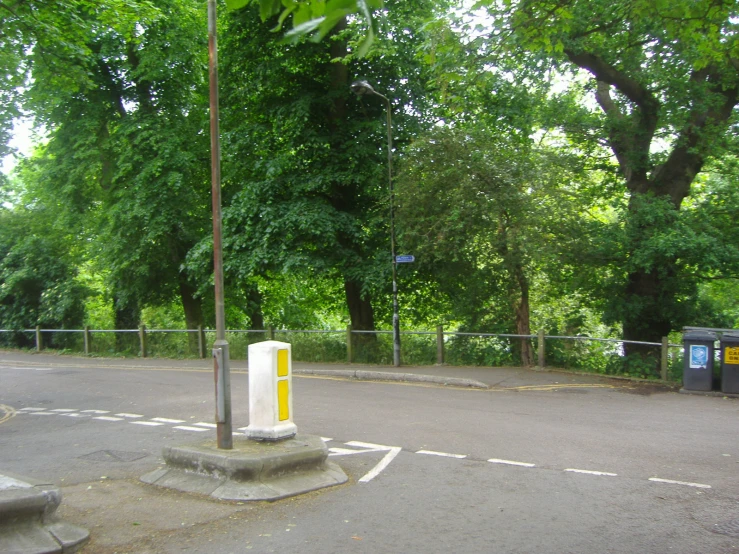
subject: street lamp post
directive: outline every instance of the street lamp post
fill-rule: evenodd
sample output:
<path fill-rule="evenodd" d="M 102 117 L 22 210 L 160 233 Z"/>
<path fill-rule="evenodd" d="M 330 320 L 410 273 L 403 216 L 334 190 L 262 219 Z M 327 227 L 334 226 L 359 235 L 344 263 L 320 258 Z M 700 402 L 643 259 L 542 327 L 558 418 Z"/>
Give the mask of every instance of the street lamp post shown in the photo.
<path fill-rule="evenodd" d="M 216 0 L 208 0 L 208 37 L 209 59 L 210 111 L 211 157 L 214 269 L 216 327 L 216 339 L 213 350 L 216 396 L 216 415 L 217 445 L 219 449 L 233 449 L 230 383 L 230 364 L 229 347 L 225 333 L 225 319 L 222 239 L 220 152 L 217 45 L 216 34 Z"/>
<path fill-rule="evenodd" d="M 387 145 L 388 167 L 388 179 L 390 198 L 390 230 L 391 240 L 392 274 L 393 316 L 393 363 L 395 367 L 400 367 L 400 334 L 397 277 L 397 266 L 395 230 L 395 211 L 394 188 L 392 176 L 392 145 L 391 102 L 387 97 L 379 93 L 365 80 L 357 80 L 351 84 L 351 89 L 357 96 L 372 95 L 380 97 L 386 103 L 387 121 Z"/>

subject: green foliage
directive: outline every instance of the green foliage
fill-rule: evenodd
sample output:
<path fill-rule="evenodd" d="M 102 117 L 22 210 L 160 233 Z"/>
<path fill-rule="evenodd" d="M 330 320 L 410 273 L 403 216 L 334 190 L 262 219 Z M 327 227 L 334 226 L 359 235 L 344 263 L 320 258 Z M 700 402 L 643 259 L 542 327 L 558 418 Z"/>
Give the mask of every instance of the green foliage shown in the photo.
<path fill-rule="evenodd" d="M 451 301 L 451 311 L 466 329 L 480 331 L 516 332 L 515 321 L 521 301 L 528 300 L 528 292 L 534 272 L 542 269 L 557 258 L 556 244 L 558 236 L 570 226 L 577 227 L 579 205 L 569 193 L 577 178 L 577 160 L 544 150 L 529 149 L 522 145 L 513 145 L 489 135 L 484 128 L 438 129 L 408 149 L 397 183 L 402 244 L 417 256 L 417 268 L 421 276 L 432 276 Z"/>
<path fill-rule="evenodd" d="M 307 35 L 311 35 L 311 41 L 318 42 L 323 39 L 338 25 L 349 16 L 355 15 L 361 17 L 366 27 L 365 35 L 360 44 L 357 52 L 360 57 L 366 55 L 377 34 L 377 24 L 373 13 L 383 7 L 384 0 L 226 0 L 227 7 L 232 10 L 238 10 L 248 5 L 258 3 L 260 16 L 263 22 L 278 15 L 277 25 L 272 31 L 277 31 L 281 29 L 285 20 L 292 15 L 293 23 L 292 29 L 286 33 L 285 38 L 294 42 Z"/>
<path fill-rule="evenodd" d="M 371 74 L 378 87 L 393 98 L 393 131 L 395 143 L 402 146 L 419 127 L 427 106 L 423 93 L 423 78 L 404 85 L 403 79 L 423 72 L 414 56 L 415 37 L 401 34 L 402 40 L 390 40 L 390 33 L 418 21 L 431 3 L 417 2 L 402 8 L 389 20 L 378 45 L 386 55 L 355 61 L 338 61 L 358 34 L 357 22 L 349 22 L 347 28 L 324 43 L 285 47 L 247 10 L 230 15 L 223 35 L 222 86 L 224 145 L 224 241 L 227 279 L 238 283 L 257 277 L 310 274 L 329 283 L 350 283 L 352 289 L 360 290 L 364 301 L 389 290 L 387 183 L 385 159 L 385 108 L 377 97 L 358 102 L 350 93 L 351 73 Z M 207 269 L 202 245 L 192 252 L 187 266 Z M 371 329 L 371 317 L 364 323 Z"/>
<path fill-rule="evenodd" d="M 44 210 L 12 211 L 0 209 L 0 328 L 18 330 L 36 327 L 59 329 L 80 328 L 84 314 L 84 301 L 88 290 L 77 281 L 76 261 L 73 256 L 74 246 L 71 242 L 73 239 L 54 227 L 49 218 L 49 212 Z M 27 337 L 17 335 L 22 347 Z"/>
<path fill-rule="evenodd" d="M 28 104 L 49 128 L 49 143 L 24 165 L 22 177 L 29 195 L 44 205 L 59 205 L 58 213 L 67 229 L 85 237 L 86 255 L 95 261 L 97 269 L 106 277 L 115 305 L 116 323 L 126 327 L 136 326 L 141 305 L 167 304 L 179 296 L 190 309 L 187 315 L 190 321 L 202 320 L 190 277 L 180 269 L 187 252 L 209 229 L 210 202 L 207 160 L 207 83 L 205 38 L 202 26 L 205 15 L 198 0 L 168 0 L 157 2 L 156 11 L 146 2 L 126 2 L 130 9 L 115 20 L 109 12 L 92 10 L 86 2 L 77 4 L 80 25 L 74 39 L 84 45 L 84 55 L 57 59 L 54 72 L 41 62 L 31 65 L 32 82 L 27 91 Z M 64 74 L 85 73 L 85 79 L 68 88 L 57 85 L 54 75 L 61 70 Z M 125 312 L 127 321 L 118 321 Z"/>

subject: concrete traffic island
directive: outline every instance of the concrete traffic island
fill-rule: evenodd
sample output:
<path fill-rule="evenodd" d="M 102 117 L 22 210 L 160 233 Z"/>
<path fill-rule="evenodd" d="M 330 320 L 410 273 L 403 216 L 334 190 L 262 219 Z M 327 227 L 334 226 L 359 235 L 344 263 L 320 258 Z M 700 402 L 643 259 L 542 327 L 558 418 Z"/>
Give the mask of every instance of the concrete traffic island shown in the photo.
<path fill-rule="evenodd" d="M 13 474 L 0 474 L 0 551 L 6 554 L 39 554 L 74 553 L 89 540 L 89 534 L 87 530 L 59 520 L 54 514 L 61 502 L 61 493 L 57 487 L 45 481 L 41 481 Z"/>
<path fill-rule="evenodd" d="M 298 435 L 296 426 L 292 420 L 292 365 L 290 344 L 272 340 L 249 345 L 249 410 L 250 424 L 245 431 L 246 438 L 237 437 L 229 449 L 214 441 L 185 446 L 164 447 L 163 454 L 166 466 L 141 477 L 143 482 L 187 492 L 205 494 L 224 500 L 276 500 L 344 483 L 349 479 L 337 464 L 328 462 L 328 448 L 320 437 L 309 435 Z M 217 389 L 216 400 L 216 419 L 220 422 L 221 405 L 230 405 L 230 398 L 224 399 L 219 392 L 218 366 L 221 354 L 214 350 Z"/>
<path fill-rule="evenodd" d="M 243 501 L 276 500 L 347 482 L 347 477 L 337 465 L 327 461 L 328 449 L 320 437 L 308 435 L 298 435 L 293 438 L 280 441 L 259 441 L 235 438 L 232 450 L 218 449 L 214 441 L 188 446 L 164 447 L 163 454 L 167 466 L 140 477 L 143 482 L 191 493 L 206 494 L 218 499 Z"/>

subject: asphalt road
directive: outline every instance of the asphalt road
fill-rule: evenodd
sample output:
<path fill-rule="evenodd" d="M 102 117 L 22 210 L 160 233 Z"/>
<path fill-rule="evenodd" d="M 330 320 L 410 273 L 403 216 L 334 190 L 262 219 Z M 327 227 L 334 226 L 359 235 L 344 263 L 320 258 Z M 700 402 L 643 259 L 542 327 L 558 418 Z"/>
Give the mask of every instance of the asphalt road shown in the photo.
<path fill-rule="evenodd" d="M 686 395 L 620 382 L 554 376 L 542 387 L 541 374 L 518 371 L 516 387 L 473 390 L 417 384 L 363 382 L 294 376 L 294 410 L 299 432 L 324 436 L 336 462 L 351 476 L 348 484 L 273 503 L 224 503 L 140 484 L 137 477 L 159 466 L 161 446 L 199 441 L 213 433 L 213 379 L 207 362 L 170 363 L 102 360 L 0 353 L 0 470 L 51 480 L 61 486 L 64 497 L 59 513 L 68 521 L 90 529 L 92 538 L 84 553 L 256 552 L 373 553 L 495 552 L 500 553 L 739 553 L 739 400 Z M 237 371 L 231 376 L 234 428 L 248 425 L 248 376 Z M 500 381 L 491 369 L 489 382 Z"/>

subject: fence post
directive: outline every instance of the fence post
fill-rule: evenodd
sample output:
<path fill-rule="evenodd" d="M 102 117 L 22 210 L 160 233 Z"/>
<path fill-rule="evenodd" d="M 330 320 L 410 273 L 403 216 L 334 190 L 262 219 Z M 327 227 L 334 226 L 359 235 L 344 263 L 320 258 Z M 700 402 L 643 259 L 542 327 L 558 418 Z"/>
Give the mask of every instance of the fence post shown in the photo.
<path fill-rule="evenodd" d="M 350 323 L 346 329 L 346 343 L 347 359 L 347 363 L 351 364 L 353 360 L 352 345 L 352 327 Z"/>
<path fill-rule="evenodd" d="M 198 352 L 201 359 L 205 358 L 205 338 L 203 329 L 202 325 L 198 325 L 197 331 L 198 343 Z"/>
<path fill-rule="evenodd" d="M 542 328 L 538 332 L 538 345 L 537 349 L 538 357 L 538 365 L 541 370 L 545 367 L 545 332 Z"/>
<path fill-rule="evenodd" d="M 661 356 L 661 379 L 665 381 L 668 379 L 668 354 L 669 346 L 668 337 L 662 337 Z"/>
<path fill-rule="evenodd" d="M 36 326 L 35 330 L 36 338 L 36 347 L 37 353 L 41 351 L 43 347 L 41 331 L 39 326 Z"/>
<path fill-rule="evenodd" d="M 267 326 L 267 336 L 268 340 L 274 340 L 274 330 L 272 326 L 270 325 L 271 326 Z"/>
<path fill-rule="evenodd" d="M 437 365 L 444 365 L 444 339 L 443 326 L 438 324 L 437 329 Z"/>
<path fill-rule="evenodd" d="M 146 330 L 145 325 L 141 324 L 139 328 L 140 349 L 140 355 L 143 359 L 147 357 L 146 340 Z"/>
<path fill-rule="evenodd" d="M 90 327 L 85 325 L 83 333 L 84 343 L 84 351 L 85 355 L 89 355 L 90 353 L 90 345 L 91 347 L 90 340 Z"/>

